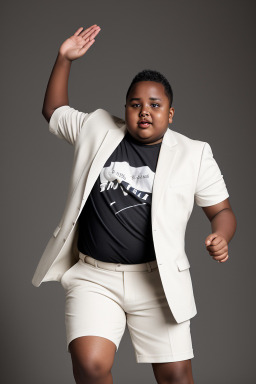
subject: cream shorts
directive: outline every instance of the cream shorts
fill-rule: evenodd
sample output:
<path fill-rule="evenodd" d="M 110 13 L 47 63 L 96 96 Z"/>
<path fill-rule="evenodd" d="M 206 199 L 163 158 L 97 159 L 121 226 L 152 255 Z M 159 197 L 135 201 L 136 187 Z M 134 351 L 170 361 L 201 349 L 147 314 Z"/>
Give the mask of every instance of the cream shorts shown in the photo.
<path fill-rule="evenodd" d="M 115 344 L 117 351 L 127 323 L 135 353 L 137 363 L 172 362 L 190 359 L 194 357 L 190 330 L 190 319 L 180 323 L 176 322 L 170 309 L 164 293 L 156 261 L 140 264 L 119 264 L 102 262 L 80 252 L 79 261 L 64 273 L 61 280 L 61 284 L 65 291 L 65 320 L 67 344 L 67 351 L 70 352 L 69 343 L 76 338 L 89 335 L 107 338 Z"/>

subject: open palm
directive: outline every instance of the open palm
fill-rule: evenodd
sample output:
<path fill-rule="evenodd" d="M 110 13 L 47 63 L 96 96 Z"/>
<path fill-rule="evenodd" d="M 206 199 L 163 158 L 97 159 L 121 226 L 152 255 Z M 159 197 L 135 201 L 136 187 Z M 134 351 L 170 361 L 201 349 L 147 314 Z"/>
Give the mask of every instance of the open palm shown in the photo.
<path fill-rule="evenodd" d="M 80 27 L 73 35 L 63 42 L 59 50 L 60 54 L 69 60 L 73 61 L 84 55 L 90 47 L 95 41 L 94 39 L 100 31 L 100 27 L 95 24 L 83 31 L 83 27 Z"/>

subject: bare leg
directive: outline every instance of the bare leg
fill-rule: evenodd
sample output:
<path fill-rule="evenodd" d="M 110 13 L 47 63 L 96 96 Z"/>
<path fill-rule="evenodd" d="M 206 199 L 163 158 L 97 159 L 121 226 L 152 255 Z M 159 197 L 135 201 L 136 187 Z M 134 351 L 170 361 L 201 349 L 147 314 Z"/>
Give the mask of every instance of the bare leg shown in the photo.
<path fill-rule="evenodd" d="M 154 373 L 156 379 L 158 384 L 194 384 L 192 373 L 192 369 L 191 360 L 185 360 L 181 361 L 165 363 L 152 363 L 152 366 Z"/>
<path fill-rule="evenodd" d="M 85 336 L 74 339 L 69 346 L 72 360 L 74 377 L 77 384 L 113 384 L 113 380 L 111 370 L 114 361 L 116 346 L 114 343 L 106 338 L 97 336 Z"/>

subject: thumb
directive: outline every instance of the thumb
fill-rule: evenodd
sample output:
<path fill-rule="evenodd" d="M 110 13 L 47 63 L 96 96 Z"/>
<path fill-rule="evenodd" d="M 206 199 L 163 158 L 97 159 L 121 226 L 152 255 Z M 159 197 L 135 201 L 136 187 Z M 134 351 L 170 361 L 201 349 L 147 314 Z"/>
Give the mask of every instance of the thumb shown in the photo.
<path fill-rule="evenodd" d="M 211 245 L 212 240 L 216 237 L 216 234 L 213 233 L 211 234 L 210 235 L 206 237 L 205 241 L 205 245 L 207 246 Z"/>

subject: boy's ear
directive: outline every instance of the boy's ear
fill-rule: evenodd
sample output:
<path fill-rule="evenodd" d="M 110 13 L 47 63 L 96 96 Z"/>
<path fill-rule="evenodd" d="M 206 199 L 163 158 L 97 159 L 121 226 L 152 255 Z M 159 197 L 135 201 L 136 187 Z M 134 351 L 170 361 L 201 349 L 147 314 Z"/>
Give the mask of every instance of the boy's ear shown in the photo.
<path fill-rule="evenodd" d="M 173 120 L 174 112 L 175 114 L 175 110 L 172 106 L 169 111 L 169 123 L 171 124 Z"/>

